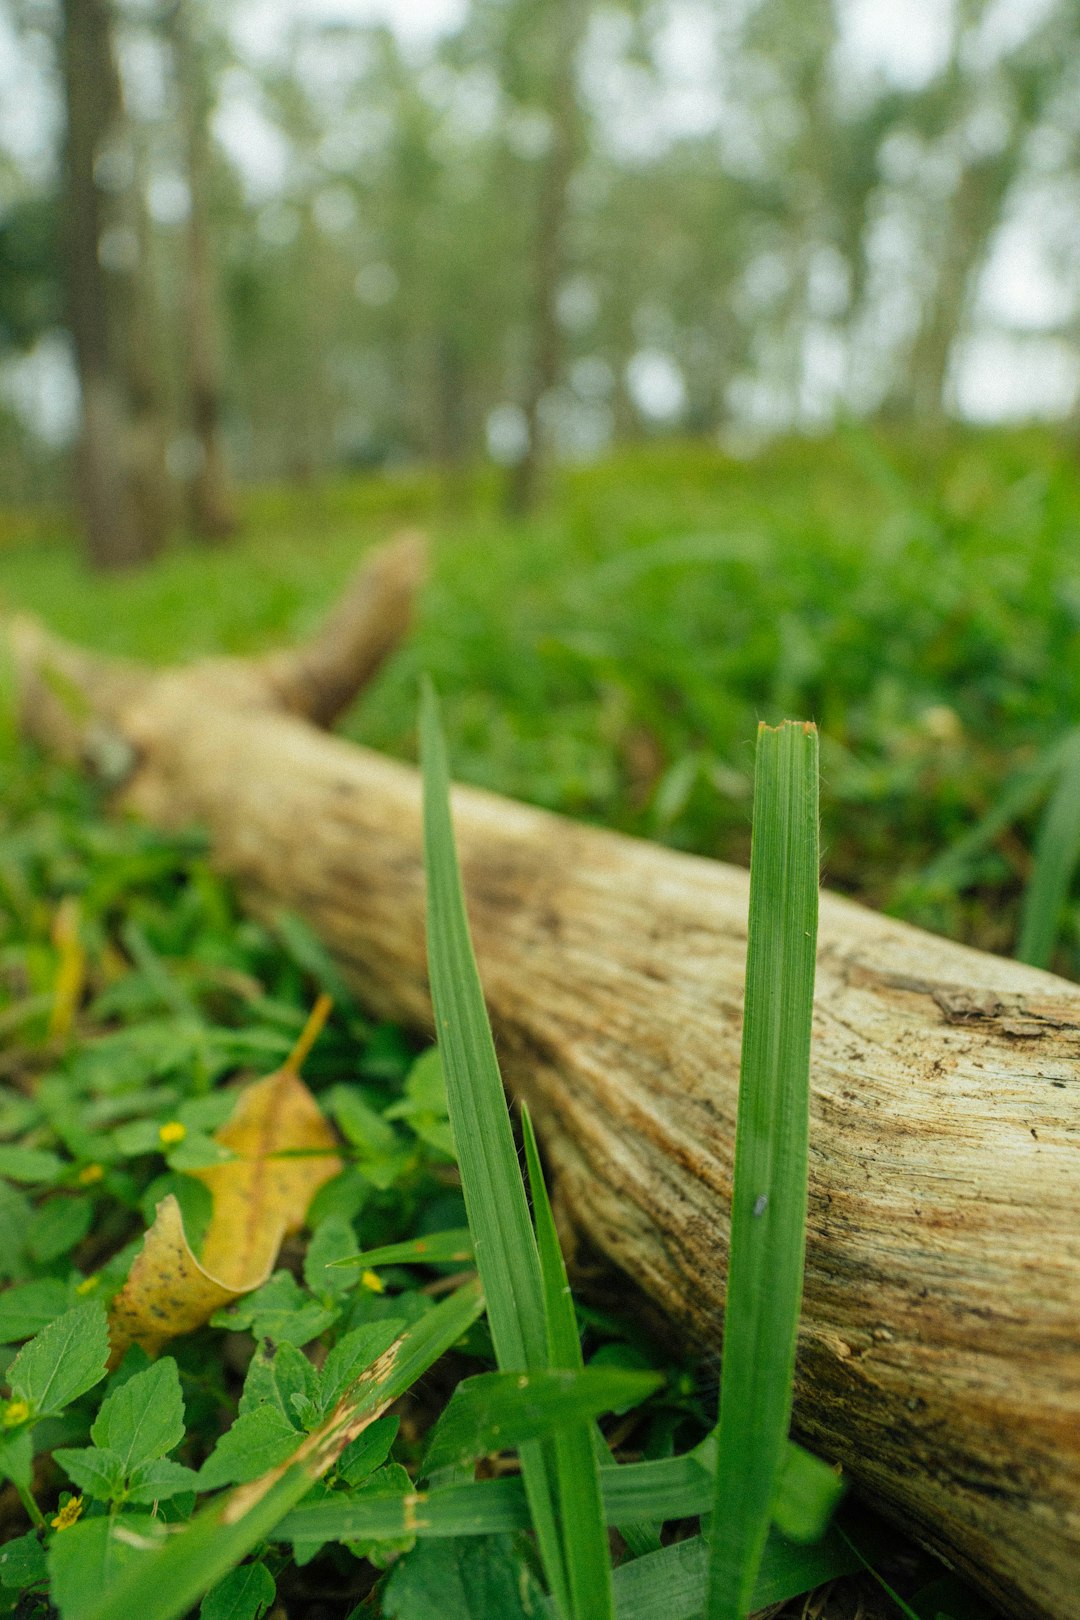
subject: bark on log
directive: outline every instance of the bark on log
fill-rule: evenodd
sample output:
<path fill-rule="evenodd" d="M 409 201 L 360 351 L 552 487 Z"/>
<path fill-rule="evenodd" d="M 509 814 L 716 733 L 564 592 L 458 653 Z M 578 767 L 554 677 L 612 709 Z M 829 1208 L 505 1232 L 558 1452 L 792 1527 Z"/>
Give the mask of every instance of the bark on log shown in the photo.
<path fill-rule="evenodd" d="M 884 1510 L 967 1575 L 1007 1612 L 1046 1620 L 1080 1618 L 1080 988 L 1038 971 L 939 939 L 826 893 L 822 901 L 813 1057 L 809 1229 L 796 1391 L 796 1431 L 823 1455 L 838 1460 Z M 481 972 L 509 1085 L 532 1106 L 564 1203 L 589 1237 L 699 1343 L 717 1348 L 723 1309 L 747 908 L 747 873 L 572 822 L 464 787 L 453 795 L 456 826 Z M 124 776 L 123 800 L 163 826 L 206 825 L 219 867 L 234 876 L 255 908 L 295 908 L 319 931 L 372 1011 L 431 1030 L 424 950 L 419 781 L 415 770 L 318 731 L 301 714 L 330 719 L 398 630 L 421 565 L 415 541 L 379 554 L 326 641 L 261 662 L 219 661 L 161 674 L 91 659 L 24 620 L 16 633 L 25 725 L 47 745 Z"/>

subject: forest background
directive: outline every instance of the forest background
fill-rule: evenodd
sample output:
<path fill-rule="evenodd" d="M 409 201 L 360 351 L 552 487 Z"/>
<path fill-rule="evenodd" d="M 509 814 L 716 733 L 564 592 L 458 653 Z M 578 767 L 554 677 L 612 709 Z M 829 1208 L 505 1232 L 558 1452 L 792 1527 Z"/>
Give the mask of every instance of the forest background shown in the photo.
<path fill-rule="evenodd" d="M 1080 252 L 1080 11 L 1071 0 L 24 0 L 0 0 L 0 612 L 26 607 L 76 642 L 161 663 L 278 647 L 313 631 L 370 544 L 406 525 L 428 533 L 432 566 L 411 633 L 342 725 L 348 737 L 415 759 L 417 675 L 439 687 L 455 776 L 559 811 L 746 865 L 757 721 L 806 716 L 820 724 L 824 882 L 934 931 L 1080 977 Z M 195 835 L 173 840 L 106 816 L 99 795 L 16 740 L 8 665 L 0 659 L 0 987 L 9 1103 L 0 1121 L 16 1214 L 3 1274 L 34 1294 L 36 1318 L 7 1311 L 0 1361 L 99 1283 L 113 1289 L 164 1188 L 193 1196 L 174 1127 L 208 1119 L 266 1054 L 287 1051 L 320 989 L 338 1005 L 307 1076 L 347 1143 L 346 1198 L 331 1211 L 364 1249 L 463 1224 L 441 1116 L 416 1115 L 414 1043 L 391 1025 L 369 1026 L 315 939 L 245 921 Z M 434 1553 L 402 1543 L 377 1564 L 334 1548 L 309 1569 L 276 1550 L 258 1558 L 252 1616 L 278 1595 L 287 1613 L 451 1618 Z M 715 1363 L 685 1363 L 650 1340 L 614 1308 L 582 1308 L 587 1358 L 663 1371 L 665 1385 L 616 1436 L 620 1458 L 673 1459 L 708 1433 L 715 1409 Z M 241 1368 L 221 1362 L 219 1324 L 177 1348 L 190 1412 L 184 1465 L 202 1463 L 236 1412 Z M 62 1521 L 65 1477 L 42 1443 L 35 1488 L 50 1515 L 50 1580 L 101 1517 Z M 905 1542 L 886 1539 L 883 1567 L 922 1617 L 942 1610 L 937 1572 Z M 831 1620 L 890 1611 L 868 1577 L 821 1600 Z M 0 1591 L 0 1612 L 49 1613 L 37 1563 Z M 408 1486 L 432 1412 L 419 1402 L 388 1465 Z M 421 1313 L 441 1278 L 414 1285 L 400 1268 L 387 1274 L 393 1303 Z M 20 1497 L 6 1494 L 0 1528 L 40 1555 Z M 495 1550 L 517 1583 L 532 1556 L 518 1545 Z M 377 1289 L 349 1285 L 354 1314 L 381 1311 Z"/>
<path fill-rule="evenodd" d="M 219 537 L 235 526 L 234 482 L 310 481 L 351 469 L 505 467 L 511 506 L 534 501 L 547 463 L 592 461 L 616 445 L 680 434 L 747 456 L 773 435 L 861 418 L 935 429 L 948 420 L 1068 419 L 1078 409 L 1080 20 L 1067 0 L 935 3 L 744 0 L 436 0 L 399 4 L 4 0 L 0 31 L 0 494 L 20 503 L 62 494 L 83 401 L 79 490 L 92 554 L 106 564 L 152 555 L 179 524 Z"/>

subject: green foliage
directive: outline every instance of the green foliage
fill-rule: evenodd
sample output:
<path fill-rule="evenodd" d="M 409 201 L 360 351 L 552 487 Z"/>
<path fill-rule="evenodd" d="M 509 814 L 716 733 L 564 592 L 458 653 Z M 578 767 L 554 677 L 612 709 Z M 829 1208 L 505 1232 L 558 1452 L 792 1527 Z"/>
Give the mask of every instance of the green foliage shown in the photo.
<path fill-rule="evenodd" d="M 8 750 L 0 839 L 0 1026 L 13 1085 L 0 1100 L 1 1337 L 16 1420 L 0 1432 L 0 1463 L 20 1486 L 27 1515 L 0 1554 L 1 1589 L 30 1603 L 49 1587 L 64 1620 L 175 1613 L 175 1604 L 254 1614 L 293 1559 L 337 1591 L 361 1574 L 374 1612 L 421 1620 L 434 1592 L 476 1607 L 513 1575 L 513 1592 L 570 1614 L 617 1615 L 700 1615 L 705 1601 L 706 1543 L 685 1530 L 723 1519 L 709 1412 L 691 1373 L 673 1367 L 636 1331 L 570 1300 L 530 1129 L 523 1123 L 533 1209 L 530 1217 L 454 884 L 436 880 L 432 922 L 447 960 L 436 993 L 453 1026 L 442 1055 L 415 1055 L 399 1031 L 371 1027 L 301 923 L 243 920 L 196 837 L 171 838 L 100 817 L 92 795 L 65 775 Z M 928 468 L 854 438 L 810 461 L 794 446 L 736 470 L 710 451 L 658 452 L 566 480 L 562 502 L 543 523 L 510 536 L 488 516 L 443 536 L 417 642 L 386 671 L 353 733 L 407 753 L 414 747 L 414 673 L 421 658 L 439 675 L 462 774 L 536 800 L 737 858 L 747 851 L 750 715 L 794 708 L 823 716 L 828 860 L 863 895 L 968 934 L 1011 928 L 1020 889 L 1001 844 L 1011 828 L 1026 842 L 1065 772 L 1059 720 L 1073 677 L 1063 615 L 1074 564 L 1052 541 L 1072 488 L 1045 449 L 1039 494 L 1006 442 L 991 469 L 961 447 Z M 307 1231 L 274 1278 L 150 1368 L 136 1353 L 106 1379 L 101 1310 L 121 1284 L 155 1202 L 174 1191 L 194 1234 L 207 1219 L 207 1192 L 184 1169 L 206 1160 L 236 1084 L 281 1062 L 321 987 L 340 1001 L 305 1073 L 342 1137 L 346 1169 L 315 1198 Z M 390 498 L 373 484 L 324 492 L 328 515 L 302 578 L 292 562 L 304 498 L 281 496 L 264 539 L 201 558 L 200 617 L 163 626 L 162 613 L 188 592 L 192 563 L 179 553 L 141 579 L 86 586 L 52 552 L 12 557 L 15 595 L 51 590 L 68 632 L 125 650 L 247 649 L 306 622 L 351 564 L 355 518 Z M 770 1442 L 775 1491 L 753 1603 L 773 1602 L 852 1567 L 851 1548 L 820 1534 L 841 1488 L 824 1464 Z M 402 1325 L 406 1423 L 375 1416 L 315 1483 L 289 1464 Z M 664 1388 L 605 1431 L 618 1444 L 610 1459 L 585 1404 L 541 1400 L 526 1416 L 493 1400 L 507 1371 L 549 1391 L 585 1361 L 620 1408 L 665 1374 Z M 417 1489 L 440 1409 L 450 1425 L 485 1386 L 489 1404 Z M 1056 595 L 1039 607 L 1034 586 L 990 599 L 1015 556 L 1048 558 Z M 241 1525 L 223 1523 L 223 1495 L 280 1467 L 285 1474 Z M 514 1445 L 523 1444 L 527 1477 L 472 1478 L 472 1457 Z M 488 1290 L 490 1338 L 474 1290 L 434 1303 L 474 1255 Z M 1073 949 L 1071 898 L 1057 881 L 1058 962 Z M 436 806 L 428 842 L 445 879 L 453 840 Z M 80 1326 L 58 1384 L 48 1365 L 73 1313 Z M 447 1343 L 456 1353 L 436 1379 L 416 1382 Z M 946 532 L 952 549 L 936 574 L 925 563 Z M 928 875 L 928 859 L 953 847 L 951 870 Z M 605 1525 L 622 1529 L 609 1577 Z M 1003 816 L 993 802 L 1017 752 Z M 1002 499 L 1026 517 L 995 528 Z M 185 1126 L 182 1144 L 161 1143 L 169 1122 Z M 15 1379 L 50 1408 L 40 1421 Z M 64 1001 L 81 953 L 81 987 Z"/>
<path fill-rule="evenodd" d="M 802 1282 L 807 1193 L 810 1047 L 816 955 L 819 872 L 818 841 L 818 738 L 812 725 L 789 721 L 776 730 L 761 725 L 757 744 L 745 999 L 717 1448 L 716 1507 L 712 1520 L 708 1620 L 741 1620 L 747 1616 L 776 1498 L 789 1422 Z"/>
<path fill-rule="evenodd" d="M 265 1565 L 259 1562 L 243 1565 L 229 1572 L 203 1599 L 199 1612 L 199 1620 L 259 1620 L 274 1601 L 276 1594 L 275 1581 Z"/>
<path fill-rule="evenodd" d="M 530 1567 L 522 1544 L 506 1536 L 472 1536 L 424 1543 L 389 1579 L 383 1609 L 389 1620 L 538 1620 L 543 1613 L 543 1591 Z"/>
<path fill-rule="evenodd" d="M 539 1258 L 467 922 L 451 821 L 447 762 L 434 691 L 428 682 L 421 695 L 421 741 L 424 782 L 424 830 L 429 978 L 453 1135 L 458 1145 L 462 1188 L 499 1369 L 520 1372 L 546 1367 L 548 1360 L 547 1314 Z M 533 1440 L 521 1450 L 522 1471 L 544 1567 L 559 1610 L 569 1614 L 565 1540 L 558 1527 L 558 1487 L 552 1455 Z"/>
<path fill-rule="evenodd" d="M 483 1374 L 460 1383 L 434 1429 L 422 1465 L 422 1475 L 468 1465 L 481 1456 L 521 1446 L 522 1442 L 546 1436 L 554 1429 L 636 1405 L 659 1387 L 663 1377 L 655 1373 L 581 1367 L 573 1370 Z"/>
<path fill-rule="evenodd" d="M 251 492 L 242 538 L 221 551 L 174 552 L 140 574 L 89 582 L 61 534 L 4 550 L 4 596 L 81 643 L 157 661 L 261 650 L 311 630 L 358 562 L 358 534 L 383 535 L 404 518 L 433 530 L 433 573 L 410 642 L 385 670 L 345 729 L 354 739 L 414 759 L 416 672 L 425 668 L 438 684 L 457 774 L 466 781 L 711 856 L 747 863 L 753 734 L 758 720 L 805 714 L 818 721 L 826 782 L 821 829 L 827 882 L 878 907 L 950 936 L 1008 954 L 1017 947 L 1022 899 L 1046 786 L 1018 798 L 991 836 L 950 872 L 938 865 L 1062 739 L 1080 713 L 1076 602 L 1080 601 L 1080 481 L 1071 444 L 1043 431 L 967 431 L 936 438 L 850 429 L 824 440 L 778 442 L 750 457 L 731 457 L 703 443 L 644 447 L 563 475 L 544 515 L 511 527 L 497 514 L 490 482 L 463 484 L 464 511 L 448 517 L 439 507 L 437 481 L 419 472 Z M 1062 911 L 1055 966 L 1080 977 L 1075 894 Z"/>

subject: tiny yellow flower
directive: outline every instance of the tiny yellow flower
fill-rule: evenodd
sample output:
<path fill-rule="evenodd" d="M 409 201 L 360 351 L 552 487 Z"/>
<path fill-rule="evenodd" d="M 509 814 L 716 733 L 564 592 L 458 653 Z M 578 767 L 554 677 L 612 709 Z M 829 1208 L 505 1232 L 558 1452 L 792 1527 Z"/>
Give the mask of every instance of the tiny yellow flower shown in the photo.
<path fill-rule="evenodd" d="M 381 1279 L 375 1271 L 369 1269 L 363 1272 L 361 1278 L 362 1285 L 369 1290 L 376 1293 L 380 1293 L 384 1291 L 384 1286 Z"/>
<path fill-rule="evenodd" d="M 0 1426 L 6 1429 L 14 1428 L 25 1422 L 30 1416 L 30 1409 L 28 1403 L 21 1399 L 14 1399 L 7 1403 L 0 1418 Z"/>
<path fill-rule="evenodd" d="M 97 1274 L 91 1274 L 78 1283 L 75 1288 L 75 1292 L 79 1295 L 82 1296 L 90 1293 L 98 1287 L 100 1283 L 100 1276 Z"/>
<path fill-rule="evenodd" d="M 68 1528 L 78 1520 L 82 1512 L 83 1506 L 83 1497 L 79 1495 L 70 1498 L 60 1509 L 58 1513 L 51 1521 L 52 1527 L 58 1531 L 62 1531 Z"/>
<path fill-rule="evenodd" d="M 102 1165 L 98 1163 L 90 1163 L 82 1168 L 79 1173 L 77 1179 L 80 1184 L 86 1186 L 92 1185 L 101 1181 L 105 1173 Z"/>
<path fill-rule="evenodd" d="M 159 1138 L 162 1145 L 168 1147 L 177 1145 L 184 1140 L 187 1134 L 186 1128 L 180 1121 L 169 1121 L 159 1129 Z"/>

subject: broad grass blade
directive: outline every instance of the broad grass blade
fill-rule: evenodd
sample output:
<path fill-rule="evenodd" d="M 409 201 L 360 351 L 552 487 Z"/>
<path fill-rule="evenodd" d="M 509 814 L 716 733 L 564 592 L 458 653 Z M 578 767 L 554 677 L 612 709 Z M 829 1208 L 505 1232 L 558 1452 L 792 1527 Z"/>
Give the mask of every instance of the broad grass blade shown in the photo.
<path fill-rule="evenodd" d="M 745 1002 L 717 1451 L 716 1492 L 706 1612 L 709 1620 L 743 1620 L 750 1608 L 787 1441 L 805 1242 L 809 1075 L 818 903 L 818 749 L 814 726 L 787 721 L 778 728 L 759 727 L 756 763 Z"/>
<path fill-rule="evenodd" d="M 468 925 L 451 820 L 448 765 L 435 694 L 429 681 L 423 683 L 420 717 L 429 974 L 438 1043 L 443 1062 L 449 1117 L 457 1150 L 464 1199 L 499 1369 L 523 1372 L 546 1367 L 548 1352 L 544 1296 L 537 1250 Z M 522 1446 L 520 1457 L 542 1561 L 559 1609 L 568 1613 L 568 1590 L 556 1515 L 557 1489 L 540 1441 Z"/>
<path fill-rule="evenodd" d="M 1020 939 L 1016 954 L 1020 960 L 1038 967 L 1048 967 L 1059 934 L 1063 910 L 1080 853 L 1080 733 L 1072 732 L 1061 761 L 1059 778 L 1041 820 L 1036 842 L 1034 870 L 1023 901 Z"/>
<path fill-rule="evenodd" d="M 572 1610 L 577 1620 L 609 1620 L 614 1615 L 610 1555 L 604 1520 L 599 1466 L 591 1421 L 580 1421 L 557 1428 L 554 1438 L 556 1477 L 563 1534 L 563 1545 Z M 576 1315 L 528 1108 L 522 1108 L 522 1127 L 544 1292 L 549 1364 L 554 1369 L 566 1369 L 577 1378 L 589 1377 L 584 1369 Z M 663 1380 L 652 1378 L 653 1389 Z"/>
<path fill-rule="evenodd" d="M 701 1536 L 679 1542 L 624 1565 L 614 1573 L 617 1620 L 698 1620 L 703 1615 L 709 1550 Z M 858 1556 L 833 1530 L 826 1539 L 812 1547 L 795 1546 L 774 1535 L 767 1540 L 749 1602 L 753 1612 L 787 1601 L 860 1567 Z"/>
<path fill-rule="evenodd" d="M 425 1492 L 373 1494 L 368 1488 L 354 1495 L 336 1493 L 326 1500 L 298 1506 L 277 1525 L 276 1538 L 317 1544 L 329 1540 L 379 1539 L 396 1540 L 408 1534 L 434 1537 L 500 1533 L 529 1528 L 529 1508 L 521 1478 L 505 1478 L 440 1486 Z M 712 1475 L 689 1456 L 614 1467 L 600 1472 L 604 1522 L 614 1524 L 648 1515 L 661 1521 L 693 1518 L 711 1509 L 713 1494 Z"/>

